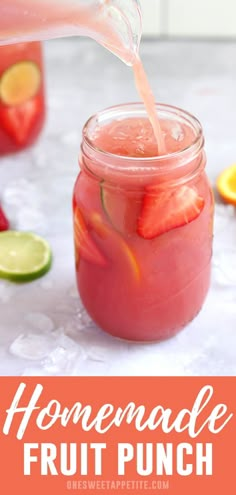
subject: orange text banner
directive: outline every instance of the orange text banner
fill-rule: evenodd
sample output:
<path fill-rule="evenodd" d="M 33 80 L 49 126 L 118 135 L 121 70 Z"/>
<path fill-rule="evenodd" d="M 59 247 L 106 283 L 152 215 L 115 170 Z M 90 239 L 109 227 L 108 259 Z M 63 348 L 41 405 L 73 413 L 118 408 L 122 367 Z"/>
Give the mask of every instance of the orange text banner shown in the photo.
<path fill-rule="evenodd" d="M 1 397 L 0 414 L 0 450 L 1 468 L 0 491 L 6 495 L 21 494 L 28 495 L 55 494 L 59 495 L 84 494 L 150 495 L 164 493 L 168 495 L 197 495 L 204 493 L 219 495 L 227 490 L 227 495 L 236 495 L 235 464 L 236 412 L 236 378 L 230 377 L 199 378 L 113 377 L 84 377 L 80 378 L 46 377 L 33 378 L 1 377 L 0 382 Z"/>

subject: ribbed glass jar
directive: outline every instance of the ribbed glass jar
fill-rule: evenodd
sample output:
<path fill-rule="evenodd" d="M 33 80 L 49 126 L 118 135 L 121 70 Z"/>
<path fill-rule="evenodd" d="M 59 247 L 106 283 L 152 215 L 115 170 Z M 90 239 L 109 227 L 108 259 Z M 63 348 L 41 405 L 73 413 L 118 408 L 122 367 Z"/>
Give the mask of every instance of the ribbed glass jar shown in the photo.
<path fill-rule="evenodd" d="M 140 119 L 146 116 L 144 108 L 141 104 L 129 104 L 108 109 L 91 118 L 84 127 L 80 161 L 81 170 L 74 189 L 73 205 L 76 270 L 79 293 L 86 309 L 96 323 L 105 331 L 119 338 L 137 341 L 156 341 L 171 337 L 190 322 L 200 311 L 209 289 L 213 231 L 213 195 L 205 171 L 206 159 L 204 151 L 204 140 L 201 126 L 197 119 L 183 110 L 165 105 L 157 105 L 161 125 L 181 133 L 184 129 L 185 139 L 177 143 L 178 150 L 163 156 L 140 157 L 122 156 L 108 152 L 96 145 L 95 135 L 105 126 L 109 132 L 109 126 L 124 119 Z"/>

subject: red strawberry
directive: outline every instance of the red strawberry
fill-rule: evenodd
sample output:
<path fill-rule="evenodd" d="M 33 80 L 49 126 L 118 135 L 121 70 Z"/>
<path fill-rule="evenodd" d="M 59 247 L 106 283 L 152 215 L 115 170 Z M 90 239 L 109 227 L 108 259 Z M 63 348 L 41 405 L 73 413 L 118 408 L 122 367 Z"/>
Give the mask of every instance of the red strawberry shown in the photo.
<path fill-rule="evenodd" d="M 156 237 L 171 230 L 189 223 L 198 217 L 204 206 L 205 202 L 195 189 L 187 186 L 182 186 L 167 192 L 157 192 L 156 187 L 150 187 L 144 197 L 141 215 L 138 220 L 138 227 L 137 231 L 140 236 L 146 239 L 151 239 Z"/>
<path fill-rule="evenodd" d="M 9 223 L 1 207 L 0 208 L 0 232 L 3 231 L 8 230 L 9 228 Z"/>
<path fill-rule="evenodd" d="M 39 112 L 41 112 L 41 102 L 40 98 L 36 97 L 30 100 L 29 100 L 22 104 L 15 106 L 5 106 L 0 109 L 0 124 L 3 129 L 13 138 L 17 145 L 22 145 L 26 143 L 30 133 L 37 119 Z"/>

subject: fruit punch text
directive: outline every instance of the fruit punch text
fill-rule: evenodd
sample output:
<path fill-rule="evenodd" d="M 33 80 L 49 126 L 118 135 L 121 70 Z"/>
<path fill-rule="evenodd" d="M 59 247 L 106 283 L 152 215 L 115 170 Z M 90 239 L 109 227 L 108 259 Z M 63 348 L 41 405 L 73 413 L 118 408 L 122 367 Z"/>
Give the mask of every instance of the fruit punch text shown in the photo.
<path fill-rule="evenodd" d="M 211 476 L 213 472 L 213 441 L 227 426 L 234 416 L 226 404 L 216 402 L 214 394 L 214 387 L 210 385 L 203 386 L 196 396 L 191 408 L 178 409 L 157 404 L 154 408 L 132 402 L 119 406 L 107 402 L 98 407 L 78 402 L 65 406 L 58 400 L 46 400 L 46 387 L 40 384 L 36 384 L 31 395 L 25 383 L 20 383 L 9 407 L 1 414 L 4 415 L 2 432 L 5 437 L 13 437 L 19 441 L 24 440 L 23 449 L 24 461 L 22 465 L 25 477 L 35 473 L 44 476 L 104 476 L 112 460 L 113 473 L 121 477 L 133 474 L 143 477 L 152 475 L 163 476 L 180 475 L 178 476 L 203 475 Z"/>

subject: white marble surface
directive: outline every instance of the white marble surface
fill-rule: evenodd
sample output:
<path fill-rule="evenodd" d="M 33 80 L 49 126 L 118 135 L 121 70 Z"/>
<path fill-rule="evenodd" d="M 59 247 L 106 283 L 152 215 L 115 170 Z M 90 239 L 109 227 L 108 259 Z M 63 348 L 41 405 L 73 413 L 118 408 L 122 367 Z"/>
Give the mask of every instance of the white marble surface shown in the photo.
<path fill-rule="evenodd" d="M 47 276 L 29 285 L 19 286 L 0 280 L 0 375 L 176 375 L 236 375 L 236 214 L 233 207 L 224 206 L 217 198 L 212 284 L 205 306 L 197 318 L 174 339 L 160 344 L 150 345 L 134 345 L 117 341 L 96 328 L 81 307 L 75 286 L 71 212 L 71 196 L 74 181 L 78 172 L 77 159 L 82 125 L 89 116 L 105 106 L 137 99 L 130 70 L 103 49 L 88 41 L 82 40 L 62 40 L 48 43 L 45 48 L 48 90 L 48 120 L 41 138 L 33 148 L 20 154 L 2 159 L 0 165 L 0 195 L 13 226 L 22 229 L 30 229 L 45 236 L 51 243 L 54 254 L 53 268 Z M 235 86 L 236 66 L 234 62 L 236 54 L 236 43 L 178 42 L 149 42 L 142 43 L 142 54 L 156 97 L 161 101 L 181 106 L 197 115 L 203 125 L 206 137 L 208 160 L 208 173 L 213 185 L 219 171 L 236 161 L 236 99 Z"/>

